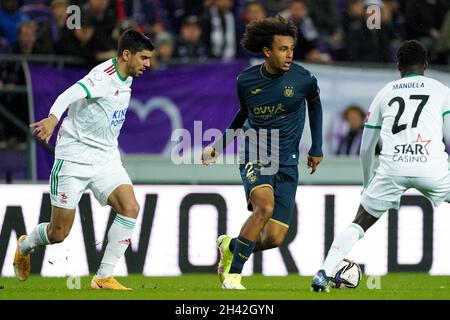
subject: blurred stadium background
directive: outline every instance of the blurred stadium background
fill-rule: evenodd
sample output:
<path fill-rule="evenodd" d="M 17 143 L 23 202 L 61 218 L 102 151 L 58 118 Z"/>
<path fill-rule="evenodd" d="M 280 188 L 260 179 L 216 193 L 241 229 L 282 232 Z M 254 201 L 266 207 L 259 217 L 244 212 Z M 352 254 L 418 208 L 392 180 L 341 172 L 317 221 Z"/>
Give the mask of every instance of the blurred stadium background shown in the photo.
<path fill-rule="evenodd" d="M 295 59 L 315 74 L 319 82 L 324 113 L 324 147 L 325 159 L 314 176 L 307 173 L 305 161 L 301 161 L 296 213 L 285 243 L 281 248 L 254 255 L 244 270 L 244 274 L 285 275 L 289 273 L 311 276 L 321 264 L 335 234 L 351 221 L 359 204 L 362 177 L 357 155 L 363 121 L 372 98 L 386 83 L 399 77 L 395 67 L 395 51 L 403 39 L 417 39 L 427 46 L 431 66 L 428 75 L 449 85 L 450 17 L 448 0 L 306 0 L 302 1 L 266 0 L 255 1 L 235 0 L 92 0 L 86 1 L 52 0 L 0 0 L 0 276 L 13 276 L 12 261 L 17 236 L 31 230 L 39 221 L 48 221 L 50 214 L 48 178 L 53 161 L 54 136 L 49 146 L 42 145 L 30 135 L 28 124 L 45 116 L 58 95 L 101 61 L 114 56 L 118 35 L 127 28 L 136 28 L 150 35 L 156 46 L 153 70 L 134 80 L 132 98 L 119 142 L 124 164 L 136 186 L 136 193 L 142 209 L 133 237 L 132 245 L 116 270 L 117 275 L 132 273 L 154 276 L 173 276 L 194 272 L 214 272 L 218 258 L 214 240 L 221 233 L 237 234 L 246 214 L 244 194 L 232 148 L 228 150 L 222 164 L 206 167 L 199 165 L 200 149 L 210 141 L 206 130 L 225 130 L 238 107 L 234 80 L 241 70 L 262 60 L 243 52 L 238 43 L 246 24 L 251 20 L 279 13 L 294 20 L 300 29 Z M 357 246 L 350 257 L 363 265 L 366 274 L 382 275 L 387 273 L 405 271 L 450 275 L 450 227 L 449 204 L 434 209 L 430 202 L 411 190 L 403 199 L 401 209 L 385 215 Z M 89 193 L 83 196 L 72 232 L 63 244 L 46 248 L 33 255 L 33 272 L 47 276 L 84 276 L 95 271 L 100 260 L 107 226 L 112 222 L 110 208 L 102 208 Z M 374 5 L 380 12 L 380 28 L 369 30 L 366 22 Z M 65 25 L 76 11 L 71 5 L 81 9 L 80 28 L 71 30 Z M 300 148 L 304 155 L 309 147 L 309 129 L 306 125 Z M 180 138 L 183 143 L 184 154 L 180 157 Z"/>

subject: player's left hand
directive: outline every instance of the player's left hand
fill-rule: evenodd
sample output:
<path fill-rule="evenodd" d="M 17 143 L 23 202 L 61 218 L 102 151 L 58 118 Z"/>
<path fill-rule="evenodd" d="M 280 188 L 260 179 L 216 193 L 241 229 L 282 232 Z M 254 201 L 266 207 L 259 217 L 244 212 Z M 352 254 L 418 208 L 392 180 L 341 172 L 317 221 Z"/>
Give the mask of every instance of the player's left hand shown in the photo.
<path fill-rule="evenodd" d="M 308 155 L 307 163 L 308 169 L 309 171 L 310 169 L 310 174 L 313 174 L 316 170 L 318 166 L 323 159 L 323 156 L 319 157 L 313 156 Z"/>

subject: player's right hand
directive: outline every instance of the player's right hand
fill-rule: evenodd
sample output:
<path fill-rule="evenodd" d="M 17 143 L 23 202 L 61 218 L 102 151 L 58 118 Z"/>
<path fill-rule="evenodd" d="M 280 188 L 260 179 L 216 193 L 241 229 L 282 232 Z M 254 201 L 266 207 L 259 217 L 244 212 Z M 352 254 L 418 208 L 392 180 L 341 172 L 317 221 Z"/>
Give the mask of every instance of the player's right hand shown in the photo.
<path fill-rule="evenodd" d="M 33 135 L 37 136 L 39 139 L 44 141 L 48 144 L 49 141 L 58 122 L 58 120 L 52 113 L 50 116 L 41 120 L 42 121 L 35 122 L 29 125 L 30 128 L 33 128 Z"/>
<path fill-rule="evenodd" d="M 217 154 L 214 148 L 209 146 L 203 149 L 202 154 L 201 160 L 203 165 L 208 165 L 212 163 L 215 163 L 217 156 Z"/>

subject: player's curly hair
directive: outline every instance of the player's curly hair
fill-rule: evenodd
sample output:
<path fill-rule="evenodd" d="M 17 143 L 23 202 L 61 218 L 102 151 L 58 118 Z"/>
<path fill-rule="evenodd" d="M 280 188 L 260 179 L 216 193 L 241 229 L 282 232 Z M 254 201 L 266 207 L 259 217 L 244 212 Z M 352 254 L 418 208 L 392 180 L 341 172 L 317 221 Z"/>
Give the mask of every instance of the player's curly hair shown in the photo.
<path fill-rule="evenodd" d="M 124 32 L 120 37 L 118 41 L 118 53 L 120 57 L 124 50 L 129 50 L 134 54 L 140 51 L 145 50 L 154 51 L 154 46 L 151 40 L 141 32 L 130 29 Z"/>
<path fill-rule="evenodd" d="M 417 65 L 423 65 L 427 63 L 427 50 L 419 41 L 415 40 L 407 40 L 402 43 L 397 52 L 397 60 L 400 68 L 404 68 Z"/>
<path fill-rule="evenodd" d="M 264 47 L 272 48 L 272 43 L 275 35 L 290 36 L 294 39 L 295 44 L 297 37 L 297 28 L 293 22 L 280 16 L 275 17 L 271 17 L 253 21 L 248 24 L 244 34 L 240 42 L 242 47 L 253 54 L 257 54 L 261 53 Z"/>

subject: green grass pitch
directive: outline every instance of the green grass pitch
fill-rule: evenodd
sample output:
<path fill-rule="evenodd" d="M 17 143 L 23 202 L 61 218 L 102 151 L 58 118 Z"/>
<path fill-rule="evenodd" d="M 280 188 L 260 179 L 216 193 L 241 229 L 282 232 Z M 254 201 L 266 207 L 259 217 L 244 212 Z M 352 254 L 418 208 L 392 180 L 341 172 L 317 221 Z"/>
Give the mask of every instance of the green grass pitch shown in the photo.
<path fill-rule="evenodd" d="M 134 289 L 131 291 L 123 292 L 89 289 L 91 277 L 81 277 L 81 286 L 79 290 L 67 288 L 67 278 L 51 278 L 32 275 L 26 282 L 20 282 L 14 278 L 0 277 L 0 300 L 58 299 L 65 300 L 108 300 L 112 299 L 129 300 L 271 300 L 401 300 L 435 300 L 450 300 L 450 277 L 444 276 L 431 276 L 426 274 L 408 273 L 400 274 L 389 274 L 380 278 L 381 289 L 368 289 L 367 284 L 367 276 L 363 276 L 360 286 L 355 289 L 332 289 L 330 293 L 320 293 L 310 292 L 309 288 L 311 277 L 293 275 L 278 277 L 256 275 L 244 277 L 242 283 L 247 287 L 247 291 L 227 291 L 221 289 L 217 275 L 213 274 L 188 274 L 176 277 L 147 277 L 140 275 L 130 275 L 126 277 L 117 277 L 123 284 Z"/>

